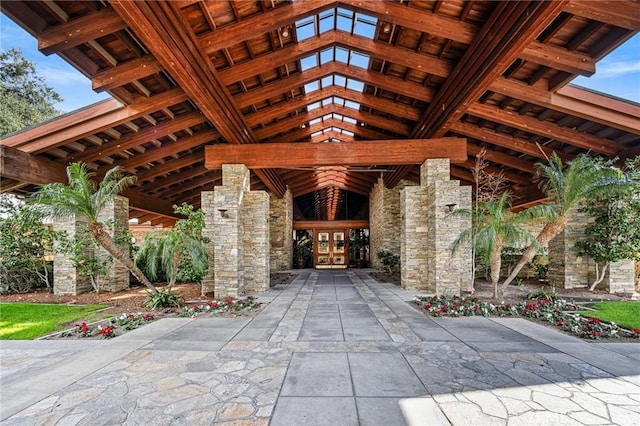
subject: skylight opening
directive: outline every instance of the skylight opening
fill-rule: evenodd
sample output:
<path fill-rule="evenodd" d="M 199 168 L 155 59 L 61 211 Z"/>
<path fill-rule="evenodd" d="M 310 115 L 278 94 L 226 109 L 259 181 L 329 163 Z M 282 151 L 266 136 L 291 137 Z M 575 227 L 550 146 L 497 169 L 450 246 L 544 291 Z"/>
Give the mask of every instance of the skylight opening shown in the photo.
<path fill-rule="evenodd" d="M 345 100 L 343 98 L 337 97 L 334 96 L 334 104 L 335 104 L 339 105 L 344 106 Z"/>
<path fill-rule="evenodd" d="M 352 51 L 351 52 L 350 65 L 365 69 L 367 69 L 369 64 L 370 57 L 367 55 Z"/>
<path fill-rule="evenodd" d="M 344 107 L 348 107 L 357 110 L 361 109 L 360 108 L 360 104 L 359 103 L 347 100 L 346 99 Z"/>
<path fill-rule="evenodd" d="M 322 117 L 322 119 L 323 121 L 331 119 L 333 116 L 333 114 L 327 114 Z"/>
<path fill-rule="evenodd" d="M 349 78 L 347 81 L 347 83 L 346 87 L 349 89 L 362 93 L 364 88 L 364 83 L 360 81 Z"/>
<path fill-rule="evenodd" d="M 313 133 L 310 135 L 313 139 L 314 138 L 323 134 L 323 132 L 322 131 L 318 131 Z"/>
<path fill-rule="evenodd" d="M 350 124 L 354 124 L 354 126 L 357 122 L 356 120 L 350 117 L 344 117 L 343 121 Z"/>
<path fill-rule="evenodd" d="M 333 85 L 333 77 L 334 76 L 330 75 L 325 77 L 321 79 L 322 85 L 322 87 L 325 88 L 329 86 Z"/>
<path fill-rule="evenodd" d="M 320 62 L 321 64 L 325 64 L 333 61 L 334 59 L 334 48 L 330 48 L 320 52 Z"/>
<path fill-rule="evenodd" d="M 316 103 L 309 104 L 307 107 L 307 111 L 310 111 L 316 109 L 320 107 L 320 103 L 318 102 L 314 102 Z"/>
<path fill-rule="evenodd" d="M 349 52 L 347 49 L 340 47 L 336 47 L 335 50 L 335 61 L 337 62 L 341 62 L 347 64 L 348 62 L 349 56 Z"/>
<path fill-rule="evenodd" d="M 340 75 L 335 75 L 334 78 L 334 85 L 342 87 L 346 87 L 346 79 L 344 76 Z"/>
<path fill-rule="evenodd" d="M 336 27 L 337 29 L 351 33 L 353 24 L 353 20 L 354 12 L 341 8 L 337 8 L 337 18 Z"/>
<path fill-rule="evenodd" d="M 305 40 L 312 37 L 316 35 L 315 33 L 314 16 L 297 21 L 296 22 L 296 34 L 298 42 Z"/>
<path fill-rule="evenodd" d="M 333 104 L 333 100 L 331 97 L 323 100 L 322 101 L 322 106 L 324 107 Z"/>
<path fill-rule="evenodd" d="M 311 120 L 310 119 L 309 124 L 311 126 L 317 124 L 321 122 L 321 118 L 316 118 Z"/>
<path fill-rule="evenodd" d="M 319 24 L 320 34 L 335 29 L 335 21 L 334 17 L 335 9 L 329 9 L 331 10 L 324 11 L 319 14 Z"/>
<path fill-rule="evenodd" d="M 318 62 L 317 55 L 313 54 L 313 55 L 308 56 L 301 59 L 301 67 L 302 71 L 305 71 L 311 68 L 316 67 L 318 66 Z"/>
<path fill-rule="evenodd" d="M 375 38 L 374 37 L 377 23 L 377 18 L 373 17 L 359 13 L 356 16 L 356 20 L 354 29 L 354 33 L 361 36 L 371 39 Z"/>
<path fill-rule="evenodd" d="M 350 131 L 344 130 L 343 129 L 342 134 L 347 136 L 354 137 L 354 133 Z"/>
<path fill-rule="evenodd" d="M 340 114 L 334 113 L 334 118 L 339 120 L 343 120 L 344 118 L 345 117 Z"/>
<path fill-rule="evenodd" d="M 305 91 L 305 93 L 309 93 L 314 91 L 319 90 L 319 85 L 318 81 L 314 81 L 304 85 Z"/>

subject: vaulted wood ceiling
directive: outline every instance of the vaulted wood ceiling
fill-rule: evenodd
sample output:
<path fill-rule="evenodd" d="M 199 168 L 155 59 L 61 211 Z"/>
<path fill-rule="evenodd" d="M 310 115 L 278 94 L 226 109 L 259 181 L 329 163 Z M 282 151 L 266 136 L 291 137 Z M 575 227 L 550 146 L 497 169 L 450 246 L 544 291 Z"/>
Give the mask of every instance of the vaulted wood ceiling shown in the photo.
<path fill-rule="evenodd" d="M 533 181 L 534 165 L 554 150 L 567 160 L 582 152 L 626 158 L 640 153 L 640 106 L 567 85 L 576 75 L 593 75 L 598 60 L 640 30 L 640 3 L 629 1 L 322 1 L 187 0 L 166 2 L 40 0 L 1 2 L 2 11 L 37 38 L 42 53 L 60 55 L 90 79 L 96 91 L 107 91 L 116 99 L 105 101 L 9 136 L 2 141 L 2 191 L 32 191 L 33 185 L 64 179 L 64 165 L 81 159 L 99 173 L 119 164 L 139 179 L 127 193 L 131 200 L 131 216 L 157 223 L 171 222 L 171 204 L 186 202 L 198 205 L 200 193 L 221 183 L 221 171 L 204 168 L 204 145 L 299 142 L 348 144 L 353 141 L 466 137 L 468 161 L 451 166 L 451 177 L 471 185 L 474 156 L 484 148 L 492 171 L 502 170 L 521 204 L 541 197 Z M 358 212 L 354 203 L 366 203 L 368 193 L 381 174 L 389 187 L 405 179 L 418 181 L 418 166 L 371 165 L 371 169 L 340 167 L 279 169 L 267 168 L 252 170 L 252 187 L 282 195 L 288 187 L 299 202 L 299 213 L 325 219 L 340 217 L 346 199 L 352 199 L 351 211 Z"/>

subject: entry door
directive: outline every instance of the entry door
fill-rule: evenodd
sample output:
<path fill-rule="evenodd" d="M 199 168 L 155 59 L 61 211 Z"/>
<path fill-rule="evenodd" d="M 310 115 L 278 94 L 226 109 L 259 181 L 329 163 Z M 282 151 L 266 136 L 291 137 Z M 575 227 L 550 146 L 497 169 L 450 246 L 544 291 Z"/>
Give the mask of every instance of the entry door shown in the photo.
<path fill-rule="evenodd" d="M 316 232 L 317 238 L 315 246 L 315 267 L 319 269 L 330 269 L 347 268 L 348 264 L 348 254 L 345 238 L 346 234 L 344 230 L 324 230 Z"/>

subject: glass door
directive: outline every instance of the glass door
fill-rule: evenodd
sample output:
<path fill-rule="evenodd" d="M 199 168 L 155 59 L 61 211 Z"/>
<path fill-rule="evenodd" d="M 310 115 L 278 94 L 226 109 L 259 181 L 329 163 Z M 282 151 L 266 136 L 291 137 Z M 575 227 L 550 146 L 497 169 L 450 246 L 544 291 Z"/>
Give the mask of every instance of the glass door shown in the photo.
<path fill-rule="evenodd" d="M 317 237 L 317 241 L 315 253 L 315 267 L 319 269 L 336 268 L 346 268 L 348 265 L 348 255 L 344 230 L 330 230 L 328 231 L 319 231 L 316 233 Z"/>

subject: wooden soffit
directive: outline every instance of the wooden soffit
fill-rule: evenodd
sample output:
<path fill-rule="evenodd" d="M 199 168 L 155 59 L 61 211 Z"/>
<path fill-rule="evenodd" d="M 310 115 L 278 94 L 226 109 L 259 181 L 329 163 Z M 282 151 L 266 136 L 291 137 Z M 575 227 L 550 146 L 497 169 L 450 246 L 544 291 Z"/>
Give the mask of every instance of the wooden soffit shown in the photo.
<path fill-rule="evenodd" d="M 340 143 L 277 143 L 253 145 L 211 145 L 205 147 L 205 167 L 209 169 L 219 169 L 224 164 L 243 164 L 252 169 L 330 166 L 334 165 L 347 166 L 422 164 L 426 159 L 447 158 L 453 163 L 461 163 L 467 160 L 466 138 L 441 138 L 434 139 L 392 140 Z"/>

